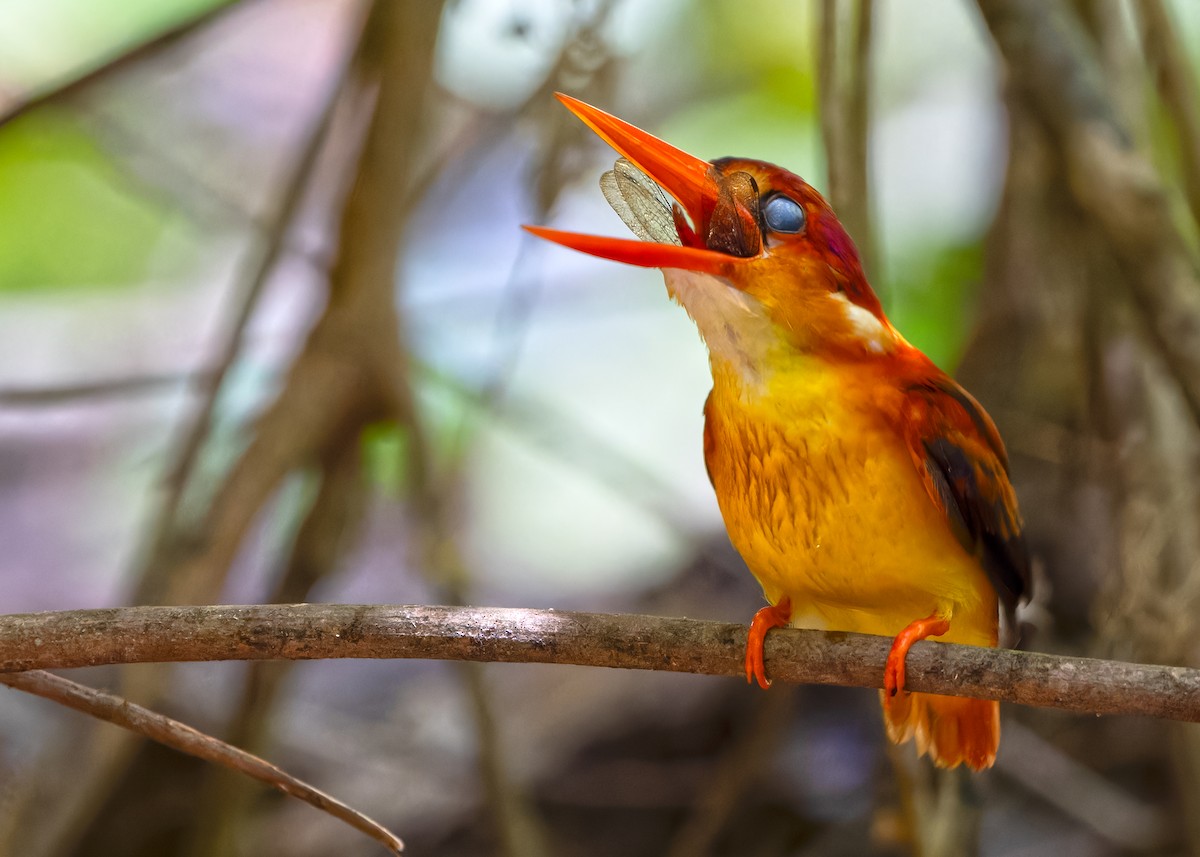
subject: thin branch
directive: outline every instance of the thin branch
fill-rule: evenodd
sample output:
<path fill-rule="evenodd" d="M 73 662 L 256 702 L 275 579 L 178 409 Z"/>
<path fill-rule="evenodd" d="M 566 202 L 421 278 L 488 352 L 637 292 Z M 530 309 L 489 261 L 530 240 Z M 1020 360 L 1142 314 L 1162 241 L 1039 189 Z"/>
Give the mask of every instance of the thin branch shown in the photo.
<path fill-rule="evenodd" d="M 169 28 L 146 41 L 134 46 L 123 46 L 111 57 L 102 59 L 91 69 L 81 68 L 67 73 L 62 81 L 32 95 L 22 94 L 0 103 L 0 126 L 41 105 L 72 96 L 102 79 L 172 47 L 183 38 L 202 28 L 214 23 L 239 4 L 239 0 L 225 0 Z"/>
<path fill-rule="evenodd" d="M 71 383 L 28 386 L 0 387 L 0 407 L 11 408 L 33 408 L 66 405 L 125 397 L 160 394 L 186 388 L 196 380 L 197 374 L 183 372 L 138 374 Z"/>
<path fill-rule="evenodd" d="M 516 609 L 422 606 L 305 604 L 283 605 L 118 608 L 0 616 L 0 672 L 127 663 L 233 660 L 302 660 L 344 658 L 415 658 L 495 662 L 554 663 L 742 677 L 747 626 L 679 618 Z M 1200 670 L 959 645 L 924 641 L 914 646 L 908 657 L 907 677 L 910 690 L 991 699 L 1089 714 L 1136 715 L 1200 722 Z M 881 636 L 787 629 L 770 633 L 766 648 L 767 671 L 779 681 L 879 688 L 891 640 Z"/>
<path fill-rule="evenodd" d="M 839 185 L 833 155 L 843 149 L 842 136 L 845 130 L 845 123 L 839 115 L 844 106 L 839 96 L 838 52 L 837 39 L 839 29 L 837 25 L 838 0 L 822 0 L 818 20 L 816 83 L 823 144 L 827 155 L 827 176 L 830 187 L 829 195 L 831 202 L 836 207 L 839 199 L 832 189 Z"/>
<path fill-rule="evenodd" d="M 208 435 L 218 396 L 225 378 L 240 354 L 244 334 L 266 284 L 286 245 L 286 239 L 309 184 L 314 168 L 327 140 L 339 100 L 345 95 L 349 78 L 357 60 L 362 41 L 361 25 L 352 40 L 341 67 L 330 82 L 314 122 L 284 184 L 262 247 L 250 256 L 239 276 L 245 285 L 234 299 L 229 311 L 229 323 L 223 326 L 223 340 L 217 351 L 217 358 L 210 371 L 194 377 L 200 385 L 201 402 L 195 413 L 180 427 L 179 436 L 173 443 L 166 474 L 167 493 L 163 505 L 159 539 L 168 537 L 176 526 L 179 506 L 204 440 Z"/>
<path fill-rule="evenodd" d="M 325 812 L 378 841 L 394 853 L 401 853 L 404 845 L 399 838 L 365 815 L 266 761 L 175 720 L 132 703 L 123 698 L 95 690 L 50 673 L 36 670 L 22 673 L 0 674 L 0 683 L 45 698 L 121 727 L 171 748 L 244 774 L 272 786 Z"/>

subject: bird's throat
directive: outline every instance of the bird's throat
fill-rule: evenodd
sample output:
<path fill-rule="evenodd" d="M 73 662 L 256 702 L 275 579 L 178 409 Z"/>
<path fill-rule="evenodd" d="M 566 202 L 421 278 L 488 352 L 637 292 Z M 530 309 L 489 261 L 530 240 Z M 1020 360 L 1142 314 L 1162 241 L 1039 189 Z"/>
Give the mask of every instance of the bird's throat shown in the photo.
<path fill-rule="evenodd" d="M 732 372 L 749 388 L 759 388 L 765 382 L 771 355 L 781 347 L 782 342 L 764 307 L 753 297 L 734 288 L 721 278 L 706 274 L 676 269 L 663 269 L 669 295 L 681 304 L 695 323 L 709 351 L 714 371 Z"/>

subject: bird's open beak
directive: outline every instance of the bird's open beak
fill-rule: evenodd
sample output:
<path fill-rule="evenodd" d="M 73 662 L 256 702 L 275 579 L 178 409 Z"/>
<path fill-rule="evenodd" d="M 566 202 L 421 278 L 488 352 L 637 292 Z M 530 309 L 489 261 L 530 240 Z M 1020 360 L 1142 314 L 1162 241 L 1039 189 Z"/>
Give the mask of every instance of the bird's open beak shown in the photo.
<path fill-rule="evenodd" d="M 680 209 L 674 216 L 683 246 L 671 244 L 589 235 L 533 226 L 523 227 L 534 235 L 582 252 L 612 260 L 645 267 L 685 269 L 719 275 L 728 271 L 730 266 L 743 260 L 725 253 L 708 249 L 700 237 L 708 232 L 709 221 L 720 197 L 719 175 L 712 165 L 677 148 L 620 119 L 570 96 L 558 93 L 557 98 L 588 126 L 677 201 Z M 681 216 L 685 212 L 690 224 Z"/>

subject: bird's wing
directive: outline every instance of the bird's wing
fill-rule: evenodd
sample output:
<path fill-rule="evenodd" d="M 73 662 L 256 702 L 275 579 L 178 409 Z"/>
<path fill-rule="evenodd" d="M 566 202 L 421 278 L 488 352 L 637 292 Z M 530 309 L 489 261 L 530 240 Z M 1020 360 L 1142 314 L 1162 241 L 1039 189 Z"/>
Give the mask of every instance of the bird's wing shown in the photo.
<path fill-rule="evenodd" d="M 1019 601 L 1028 599 L 1030 587 L 1030 563 L 1015 495 L 1009 479 L 1006 450 L 994 424 L 978 402 L 952 379 L 942 374 L 912 382 L 904 388 L 903 423 L 906 443 L 929 496 L 946 517 L 949 526 L 965 549 L 979 560 L 1003 604 L 1010 628 L 1015 630 L 1014 611 Z"/>

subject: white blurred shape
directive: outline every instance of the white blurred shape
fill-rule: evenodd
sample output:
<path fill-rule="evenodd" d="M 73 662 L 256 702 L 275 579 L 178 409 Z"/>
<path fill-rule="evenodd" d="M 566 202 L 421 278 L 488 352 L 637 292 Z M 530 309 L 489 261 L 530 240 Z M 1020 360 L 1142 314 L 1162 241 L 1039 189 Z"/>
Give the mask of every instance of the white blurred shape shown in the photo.
<path fill-rule="evenodd" d="M 545 79 L 572 30 L 572 5 L 558 0 L 459 0 L 446 6 L 435 55 L 435 76 L 440 85 L 458 97 L 480 106 L 498 110 L 512 109 L 525 101 Z"/>
<path fill-rule="evenodd" d="M 997 98 L 996 65 L 990 41 L 979 17 L 958 0 L 923 0 L 918 14 L 903 4 L 879 5 L 875 68 L 887 72 L 877 75 L 871 155 L 872 182 L 875 189 L 880 232 L 889 264 L 902 263 L 906 251 L 922 253 L 931 240 L 944 243 L 970 239 L 984 229 L 996 204 L 1003 175 L 1003 114 Z"/>
<path fill-rule="evenodd" d="M 872 164 L 883 238 L 891 256 L 911 246 L 919 251 L 933 238 L 940 242 L 964 241 L 979 233 L 991 218 L 1003 176 L 1003 120 L 996 102 L 969 82 L 945 83 L 922 92 L 919 98 L 878 118 L 873 141 Z"/>
<path fill-rule="evenodd" d="M 567 42 L 588 22 L 596 21 L 603 4 L 597 0 L 571 3 L 563 0 L 459 0 L 446 6 L 435 56 L 435 76 L 440 85 L 458 97 L 484 108 L 501 111 L 518 107 L 543 85 Z M 686 6 L 685 0 L 619 0 L 611 3 L 597 30 L 605 51 L 625 58 L 644 49 L 678 20 Z"/>

